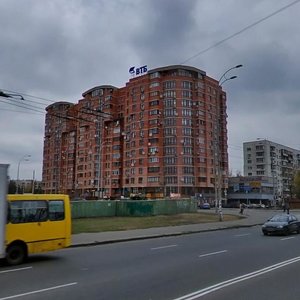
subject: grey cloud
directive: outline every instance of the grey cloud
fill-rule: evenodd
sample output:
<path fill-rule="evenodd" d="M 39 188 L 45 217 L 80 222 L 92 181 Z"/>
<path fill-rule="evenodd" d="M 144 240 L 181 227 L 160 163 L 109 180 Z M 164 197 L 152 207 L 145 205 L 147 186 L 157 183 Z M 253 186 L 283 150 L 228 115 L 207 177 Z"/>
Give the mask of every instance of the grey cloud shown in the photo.
<path fill-rule="evenodd" d="M 62 100 L 74 102 L 80 99 L 83 91 L 100 84 L 110 84 L 122 87 L 129 79 L 128 68 L 133 65 L 148 64 L 149 68 L 179 63 L 286 4 L 288 1 L 275 2 L 271 0 L 236 1 L 206 0 L 125 0 L 105 1 L 93 0 L 87 1 L 77 0 L 71 1 L 1 0 L 0 5 L 0 34 L 1 43 L 0 68 L 0 88 L 18 91 L 54 100 Z M 254 139 L 262 135 L 267 138 L 274 138 L 276 142 L 294 144 L 298 137 L 299 120 L 299 69 L 297 65 L 299 49 L 297 19 L 300 8 L 298 4 L 261 24 L 190 60 L 187 64 L 200 68 L 216 79 L 229 67 L 242 63 L 244 67 L 233 72 L 238 78 L 223 85 L 228 97 L 228 122 L 231 169 L 242 169 L 241 150 L 231 150 L 240 148 L 243 141 Z M 44 117 L 1 110 L 8 107 L 0 102 L 0 160 L 11 162 L 11 174 L 16 174 L 16 163 L 21 156 L 29 152 L 32 156 L 31 163 L 23 166 L 22 173 L 30 177 L 33 166 L 41 174 Z"/>

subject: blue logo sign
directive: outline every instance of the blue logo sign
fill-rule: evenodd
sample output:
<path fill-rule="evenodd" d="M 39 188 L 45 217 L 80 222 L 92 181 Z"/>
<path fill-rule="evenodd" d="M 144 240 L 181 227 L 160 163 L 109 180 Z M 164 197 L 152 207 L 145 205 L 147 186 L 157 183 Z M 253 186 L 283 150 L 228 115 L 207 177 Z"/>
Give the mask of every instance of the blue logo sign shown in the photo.
<path fill-rule="evenodd" d="M 143 65 L 145 66 L 142 66 L 138 68 L 137 68 L 134 66 L 129 68 L 129 73 L 132 75 L 139 75 L 143 74 L 147 72 L 147 65 Z"/>

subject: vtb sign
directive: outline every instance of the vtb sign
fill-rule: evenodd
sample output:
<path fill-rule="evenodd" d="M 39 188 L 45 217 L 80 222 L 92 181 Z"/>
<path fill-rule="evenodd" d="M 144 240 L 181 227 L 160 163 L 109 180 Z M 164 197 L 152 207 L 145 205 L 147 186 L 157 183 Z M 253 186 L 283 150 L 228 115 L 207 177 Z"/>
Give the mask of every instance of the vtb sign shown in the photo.
<path fill-rule="evenodd" d="M 137 75 L 135 76 L 143 74 L 147 72 L 147 65 L 143 65 L 145 66 L 142 66 L 138 68 L 137 68 L 134 66 L 129 68 L 129 73 L 132 75 Z"/>

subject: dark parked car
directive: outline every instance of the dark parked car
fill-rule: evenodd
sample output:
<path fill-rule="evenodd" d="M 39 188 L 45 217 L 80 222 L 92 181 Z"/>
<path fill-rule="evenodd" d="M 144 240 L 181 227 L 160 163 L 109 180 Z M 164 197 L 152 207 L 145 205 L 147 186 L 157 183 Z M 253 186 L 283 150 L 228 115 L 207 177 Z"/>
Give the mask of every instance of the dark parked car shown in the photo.
<path fill-rule="evenodd" d="M 262 231 L 264 235 L 273 234 L 282 234 L 287 235 L 294 232 L 299 233 L 300 233 L 300 222 L 296 216 L 289 214 L 277 214 L 270 219 L 264 224 L 262 226 Z"/>
<path fill-rule="evenodd" d="M 210 204 L 206 202 L 203 203 L 197 206 L 201 209 L 210 209 Z"/>

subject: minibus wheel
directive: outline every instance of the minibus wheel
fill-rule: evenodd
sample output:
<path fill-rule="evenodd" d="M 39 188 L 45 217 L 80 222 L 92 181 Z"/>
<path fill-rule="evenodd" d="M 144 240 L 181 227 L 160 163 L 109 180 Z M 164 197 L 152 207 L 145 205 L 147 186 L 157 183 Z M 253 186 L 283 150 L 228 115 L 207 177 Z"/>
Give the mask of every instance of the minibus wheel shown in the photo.
<path fill-rule="evenodd" d="M 9 245 L 6 252 L 6 260 L 9 265 L 17 265 L 23 263 L 27 256 L 26 246 L 21 243 L 17 243 Z"/>

